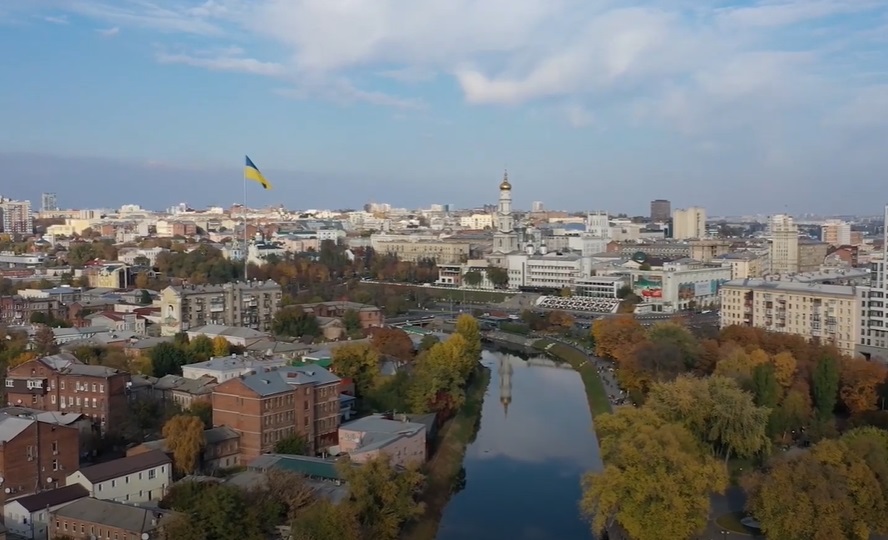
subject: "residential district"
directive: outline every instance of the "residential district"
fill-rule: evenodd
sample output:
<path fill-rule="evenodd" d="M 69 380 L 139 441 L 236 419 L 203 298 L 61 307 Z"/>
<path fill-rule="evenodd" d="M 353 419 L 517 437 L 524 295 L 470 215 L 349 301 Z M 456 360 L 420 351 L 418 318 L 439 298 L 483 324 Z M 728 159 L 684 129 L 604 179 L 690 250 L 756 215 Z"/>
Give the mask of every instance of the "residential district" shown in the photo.
<path fill-rule="evenodd" d="M 537 201 L 529 212 L 512 208 L 513 185 L 507 175 L 490 184 L 495 203 L 464 211 L 442 205 L 412 211 L 374 202 L 357 211 L 174 207 L 160 213 L 129 204 L 117 209 L 60 209 L 55 193 L 44 193 L 37 212 L 28 201 L 0 199 L 0 355 L 4 376 L 0 432 L 0 539 L 339 539 L 434 538 L 442 511 L 457 488 L 462 456 L 477 421 L 488 375 L 480 360 L 481 342 L 547 351 L 582 374 L 606 469 L 587 473 L 579 508 L 597 535 L 640 540 L 764 534 L 775 539 L 862 538 L 888 531 L 888 434 L 884 408 L 888 345 L 885 213 L 874 217 L 760 216 L 708 219 L 704 207 L 673 209 L 670 200 L 651 200 L 649 216 L 548 210 Z M 739 488 L 747 502 L 718 516 L 718 494 Z M 501 371 L 500 400 L 507 411 L 511 387 Z M 640 457 L 625 449 L 635 446 L 648 450 Z M 639 468 L 651 481 L 632 480 Z"/>

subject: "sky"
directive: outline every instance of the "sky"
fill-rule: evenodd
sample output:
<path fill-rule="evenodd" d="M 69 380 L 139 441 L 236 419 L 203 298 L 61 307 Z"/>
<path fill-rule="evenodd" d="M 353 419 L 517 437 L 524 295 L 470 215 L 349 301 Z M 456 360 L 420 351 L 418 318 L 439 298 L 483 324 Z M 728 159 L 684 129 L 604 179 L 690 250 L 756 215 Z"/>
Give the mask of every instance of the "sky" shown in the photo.
<path fill-rule="evenodd" d="M 62 207 L 111 207 L 131 203 L 161 209 L 183 201 L 196 208 L 243 201 L 242 158 L 247 153 L 275 187 L 268 192 L 252 184 L 247 195 L 249 205 L 282 204 L 289 208 L 357 208 L 367 202 L 387 202 L 397 207 L 425 207 L 435 202 L 467 207 L 495 202 L 503 170 L 508 168 L 518 209 L 540 200 L 550 209 L 647 213 L 650 199 L 669 198 L 675 207 L 704 206 L 710 215 L 796 212 L 876 214 L 888 198 L 884 193 L 888 157 L 888 0 L 635 0 L 1 0 L 0 5 L 0 163 L 2 196 L 38 200 L 41 191 L 56 191 Z"/>

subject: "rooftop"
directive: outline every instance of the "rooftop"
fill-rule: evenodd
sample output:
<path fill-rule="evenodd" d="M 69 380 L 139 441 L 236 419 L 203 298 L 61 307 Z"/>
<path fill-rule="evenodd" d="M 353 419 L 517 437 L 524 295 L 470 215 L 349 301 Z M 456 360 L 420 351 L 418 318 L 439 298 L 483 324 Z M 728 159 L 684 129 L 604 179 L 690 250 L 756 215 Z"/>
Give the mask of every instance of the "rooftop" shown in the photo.
<path fill-rule="evenodd" d="M 399 420 L 393 420 L 377 415 L 372 415 L 349 422 L 341 425 L 339 429 L 346 431 L 359 432 L 363 434 L 360 441 L 357 453 L 370 451 L 385 447 L 400 438 L 413 435 L 426 429 L 425 424 L 407 421 L 406 417 Z"/>
<path fill-rule="evenodd" d="M 306 384 L 317 385 L 336 383 L 340 381 L 338 377 L 322 367 L 315 365 L 274 368 L 266 371 L 256 372 L 239 377 L 243 384 L 261 396 L 268 396 L 286 392 L 291 390 L 291 385 L 302 385 Z"/>
<path fill-rule="evenodd" d="M 262 370 L 274 367 L 282 367 L 286 364 L 286 360 L 279 358 L 262 359 L 250 356 L 242 356 L 232 355 L 223 357 L 214 357 L 207 361 L 188 364 L 188 368 L 225 372 L 223 371 Z"/>
<path fill-rule="evenodd" d="M 171 515 L 169 512 L 156 509 L 149 509 L 111 501 L 88 498 L 82 498 L 60 508 L 54 512 L 55 516 L 104 525 L 108 527 L 136 533 L 146 533 L 158 528 L 162 521 Z"/>
<path fill-rule="evenodd" d="M 171 464 L 170 458 L 163 452 L 156 450 L 152 450 L 145 453 L 121 458 L 83 468 L 79 471 L 90 483 L 94 484 L 142 471 L 159 466 Z"/>
<path fill-rule="evenodd" d="M 86 488 L 79 484 L 74 484 L 18 498 L 13 501 L 23 506 L 28 512 L 34 512 L 77 500 L 89 496 L 89 492 Z"/>
<path fill-rule="evenodd" d="M 756 279 L 745 279 L 743 280 L 734 280 L 723 283 L 721 287 L 730 287 L 763 290 L 769 290 L 777 292 L 787 292 L 809 294 L 819 294 L 835 296 L 852 297 L 856 297 L 856 286 L 822 284 L 813 282 L 809 283 L 789 281 L 768 280 Z"/>
<path fill-rule="evenodd" d="M 211 324 L 197 327 L 188 330 L 187 333 L 192 335 L 223 336 L 227 336 L 243 338 L 262 338 L 267 336 L 267 334 L 251 328 L 220 325 Z"/>
<path fill-rule="evenodd" d="M 277 454 L 265 454 L 256 458 L 249 463 L 249 468 L 254 470 L 267 471 L 271 469 L 278 469 L 302 474 L 309 477 L 333 480 L 341 480 L 341 475 L 336 466 L 336 461 L 328 459 L 304 456 Z"/>

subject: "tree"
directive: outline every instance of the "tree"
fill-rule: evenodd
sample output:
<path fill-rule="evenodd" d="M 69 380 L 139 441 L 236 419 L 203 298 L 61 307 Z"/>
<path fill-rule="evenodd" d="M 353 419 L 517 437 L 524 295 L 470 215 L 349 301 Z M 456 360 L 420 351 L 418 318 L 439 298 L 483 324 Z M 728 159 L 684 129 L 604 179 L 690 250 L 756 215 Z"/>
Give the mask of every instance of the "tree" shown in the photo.
<path fill-rule="evenodd" d="M 681 371 L 686 371 L 691 369 L 697 362 L 700 355 L 700 346 L 698 341 L 685 326 L 677 322 L 671 321 L 658 323 L 652 326 L 647 333 L 647 339 L 656 346 L 661 347 L 669 347 L 675 349 L 680 355 L 682 360 Z"/>
<path fill-rule="evenodd" d="M 414 413 L 438 412 L 444 420 L 449 417 L 464 404 L 465 396 L 464 387 L 469 373 L 473 370 L 477 362 L 466 353 L 465 339 L 459 334 L 454 334 L 446 341 L 435 345 L 417 361 L 412 383 L 408 389 L 408 400 Z"/>
<path fill-rule="evenodd" d="M 633 348 L 631 354 L 626 356 L 620 368 L 638 372 L 635 378 L 650 382 L 659 382 L 671 380 L 685 371 L 685 356 L 679 346 L 673 343 L 658 344 L 648 341 L 642 341 Z"/>
<path fill-rule="evenodd" d="M 8 360 L 7 364 L 8 368 L 12 368 L 26 363 L 36 358 L 36 353 L 28 351 L 24 351 Z"/>
<path fill-rule="evenodd" d="M 792 388 L 788 392 L 779 406 L 773 411 L 771 419 L 771 430 L 774 435 L 779 434 L 781 439 L 786 440 L 790 432 L 800 433 L 802 429 L 809 424 L 812 416 L 812 411 L 811 400 L 807 388 L 804 389 Z"/>
<path fill-rule="evenodd" d="M 205 335 L 201 334 L 190 340 L 188 347 L 188 355 L 193 362 L 202 362 L 207 360 L 213 356 L 215 348 L 215 346 L 212 339 Z"/>
<path fill-rule="evenodd" d="M 419 347 L 419 352 L 423 352 L 428 350 L 432 348 L 436 344 L 440 342 L 440 339 L 436 336 L 432 334 L 428 334 L 423 336 L 420 342 Z"/>
<path fill-rule="evenodd" d="M 615 413 L 596 417 L 596 426 L 600 437 L 602 458 L 605 464 L 603 471 L 589 473 L 584 477 L 581 510 L 590 518 L 595 534 L 617 523 L 635 540 L 659 540 L 663 538 L 690 538 L 703 529 L 708 521 L 711 492 L 724 492 L 727 485 L 727 473 L 724 466 L 708 454 L 686 427 L 665 421 L 649 409 L 621 408 Z"/>
<path fill-rule="evenodd" d="M 763 363 L 758 365 L 754 368 L 751 383 L 756 405 L 767 407 L 772 410 L 778 405 L 781 395 L 781 389 L 776 378 L 774 365 L 769 363 Z"/>
<path fill-rule="evenodd" d="M 146 288 L 142 288 L 140 295 L 140 299 L 139 303 L 143 305 L 149 305 L 153 303 L 153 299 L 150 293 Z"/>
<path fill-rule="evenodd" d="M 266 495 L 273 501 L 282 502 L 286 508 L 287 519 L 292 519 L 301 511 L 313 502 L 315 497 L 315 486 L 308 481 L 306 477 L 298 473 L 277 469 L 271 469 L 265 473 L 266 485 Z"/>
<path fill-rule="evenodd" d="M 566 312 L 561 310 L 553 310 L 548 313 L 546 318 L 549 329 L 561 331 L 567 331 L 573 328 L 576 322 L 573 316 Z"/>
<path fill-rule="evenodd" d="M 615 317 L 604 317 L 595 320 L 592 325 L 591 332 L 595 342 L 597 356 L 619 361 L 624 358 L 637 343 L 645 338 L 645 330 L 632 315 L 620 315 Z"/>
<path fill-rule="evenodd" d="M 710 445 L 713 451 L 724 456 L 726 462 L 733 456 L 749 458 L 768 449 L 770 444 L 766 431 L 770 409 L 755 406 L 752 394 L 744 391 L 734 379 L 716 376 L 703 379 L 687 376 L 680 376 L 674 382 L 654 384 L 645 405 L 665 420 L 685 425 L 702 443 Z"/>
<path fill-rule="evenodd" d="M 227 356 L 231 354 L 231 345 L 225 337 L 221 336 L 215 336 L 212 341 L 212 356 L 217 357 L 222 357 Z"/>
<path fill-rule="evenodd" d="M 332 369 L 338 376 L 352 379 L 359 394 L 364 395 L 372 388 L 380 372 L 379 355 L 375 348 L 368 344 L 355 343 L 340 346 L 334 349 L 332 355 Z"/>
<path fill-rule="evenodd" d="M 390 464 L 387 456 L 382 455 L 356 468 L 347 461 L 340 464 L 340 471 L 349 489 L 349 498 L 346 504 L 350 507 L 363 529 L 364 537 L 376 540 L 393 540 L 397 538 L 403 523 L 422 515 L 425 506 L 415 500 L 414 495 L 424 483 L 424 477 L 414 466 L 402 471 L 395 470 Z"/>
<path fill-rule="evenodd" d="M 34 351 L 40 356 L 52 355 L 58 353 L 59 348 L 55 341 L 55 337 L 51 328 L 47 326 L 41 326 L 34 335 Z"/>
<path fill-rule="evenodd" d="M 347 309 L 344 313 L 342 318 L 342 322 L 347 332 L 356 332 L 362 330 L 362 325 L 359 313 L 353 309 Z"/>
<path fill-rule="evenodd" d="M 371 343 L 380 354 L 393 357 L 402 361 L 411 361 L 414 355 L 414 347 L 413 342 L 409 335 L 403 329 L 382 327 L 380 328 L 374 328 L 371 333 Z"/>
<path fill-rule="evenodd" d="M 888 509 L 884 492 L 873 471 L 862 457 L 858 455 L 843 441 L 827 440 L 818 444 L 808 452 L 799 454 L 787 459 L 778 459 L 767 472 L 755 473 L 743 481 L 748 495 L 747 508 L 761 524 L 762 530 L 769 538 L 789 538 L 801 540 L 815 540 L 840 538 L 866 540 L 873 533 L 885 530 L 885 514 Z"/>
<path fill-rule="evenodd" d="M 180 375 L 182 365 L 187 364 L 187 356 L 182 349 L 174 343 L 166 342 L 162 342 L 152 348 L 149 354 L 151 360 L 153 376 L 159 378 L 169 374 Z"/>
<path fill-rule="evenodd" d="M 817 416 L 821 420 L 825 420 L 832 416 L 836 405 L 839 388 L 840 378 L 839 368 L 837 362 L 832 357 L 823 357 L 816 362 L 812 376 L 812 393 L 814 400 L 814 404 Z"/>
<path fill-rule="evenodd" d="M 719 361 L 714 372 L 715 375 L 732 378 L 742 383 L 746 383 L 750 380 L 754 366 L 750 357 L 743 348 L 736 344 L 732 344 L 722 349 L 722 356 Z"/>
<path fill-rule="evenodd" d="M 204 430 L 204 424 L 199 417 L 191 415 L 177 415 L 170 419 L 164 426 L 162 431 L 165 439 L 167 448 L 172 452 L 175 465 L 177 470 L 184 474 L 191 474 L 197 467 L 202 449 L 205 445 Z"/>
<path fill-rule="evenodd" d="M 308 455 L 308 443 L 305 437 L 297 432 L 293 434 L 281 439 L 276 442 L 274 448 L 274 452 L 279 454 L 300 455 Z"/>
<path fill-rule="evenodd" d="M 507 270 L 497 267 L 492 266 L 487 268 L 486 273 L 488 278 L 495 288 L 500 289 L 508 287 L 509 281 L 509 276 Z"/>
<path fill-rule="evenodd" d="M 326 500 L 320 500 L 310 506 L 295 519 L 291 523 L 291 532 L 292 540 L 361 540 L 361 527 L 351 505 L 336 505 Z"/>
<path fill-rule="evenodd" d="M 797 361 L 791 352 L 785 351 L 773 356 L 771 360 L 775 369 L 775 374 L 778 384 L 784 388 L 789 388 L 792 384 L 794 380 L 797 368 Z"/>
<path fill-rule="evenodd" d="M 203 424 L 205 429 L 209 429 L 213 427 L 213 413 L 212 404 L 207 401 L 194 401 L 187 410 L 186 413 L 199 418 Z"/>
<path fill-rule="evenodd" d="M 287 306 L 276 313 L 272 322 L 272 329 L 275 334 L 296 337 L 310 336 L 315 337 L 321 334 L 320 327 L 316 318 L 313 314 L 305 312 L 300 306 Z"/>
<path fill-rule="evenodd" d="M 883 364 L 860 359 L 853 359 L 849 358 L 844 361 L 841 367 L 839 393 L 843 405 L 853 414 L 876 409 L 879 396 L 879 389 L 886 379 L 886 369 Z"/>
<path fill-rule="evenodd" d="M 465 339 L 465 353 L 474 366 L 481 356 L 481 339 L 480 328 L 477 319 L 468 314 L 462 314 L 456 319 L 455 332 Z"/>
<path fill-rule="evenodd" d="M 473 288 L 477 288 L 481 284 L 483 280 L 483 276 L 480 271 L 476 270 L 470 270 L 463 275 L 463 280 L 466 285 Z"/>

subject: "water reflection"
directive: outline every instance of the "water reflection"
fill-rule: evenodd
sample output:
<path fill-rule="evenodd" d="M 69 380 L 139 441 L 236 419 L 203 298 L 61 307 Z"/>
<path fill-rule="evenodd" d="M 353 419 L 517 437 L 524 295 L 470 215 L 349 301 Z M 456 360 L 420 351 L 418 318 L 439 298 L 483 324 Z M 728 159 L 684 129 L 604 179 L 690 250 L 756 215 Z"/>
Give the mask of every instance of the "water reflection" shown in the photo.
<path fill-rule="evenodd" d="M 487 539 L 505 538 L 521 540 L 590 539 L 589 525 L 579 516 L 580 478 L 587 469 L 600 466 L 597 443 L 591 428 L 591 419 L 581 378 L 573 370 L 554 367 L 544 357 L 534 357 L 527 361 L 506 353 L 485 351 L 483 361 L 491 370 L 491 382 L 482 410 L 481 426 L 475 442 L 467 449 L 465 462 L 466 478 L 465 489 L 455 495 L 445 510 L 438 540 Z"/>

